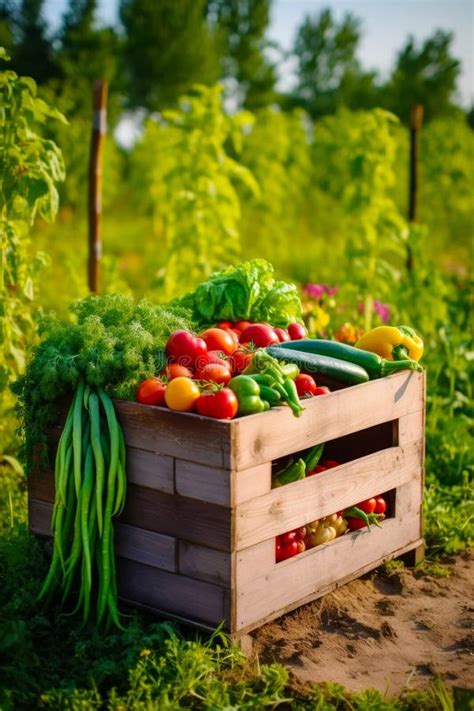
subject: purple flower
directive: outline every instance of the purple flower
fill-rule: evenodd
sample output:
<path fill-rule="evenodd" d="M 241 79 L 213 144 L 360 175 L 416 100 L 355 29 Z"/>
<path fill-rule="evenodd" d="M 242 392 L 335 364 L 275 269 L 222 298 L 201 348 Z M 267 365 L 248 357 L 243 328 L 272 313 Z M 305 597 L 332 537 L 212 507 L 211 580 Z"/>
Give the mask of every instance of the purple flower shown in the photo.
<path fill-rule="evenodd" d="M 325 284 L 311 284 L 307 284 L 303 287 L 303 291 L 307 294 L 312 298 L 317 299 L 321 299 L 326 293 L 329 297 L 335 295 L 339 289 L 339 286 L 331 287 Z"/>
<path fill-rule="evenodd" d="M 382 321 L 383 323 L 387 323 L 390 317 L 390 307 L 388 304 L 384 304 L 379 301 L 375 300 L 374 303 L 374 310 Z"/>

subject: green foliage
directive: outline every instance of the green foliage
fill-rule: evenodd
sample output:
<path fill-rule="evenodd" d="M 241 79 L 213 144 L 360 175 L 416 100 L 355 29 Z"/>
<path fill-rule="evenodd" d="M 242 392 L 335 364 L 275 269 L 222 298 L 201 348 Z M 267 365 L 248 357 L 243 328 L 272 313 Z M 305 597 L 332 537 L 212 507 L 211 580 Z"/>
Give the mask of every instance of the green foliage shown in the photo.
<path fill-rule="evenodd" d="M 231 141 L 238 150 L 243 128 L 251 121 L 246 112 L 229 118 L 224 112 L 221 103 L 221 88 L 196 87 L 194 95 L 182 98 L 179 110 L 164 112 L 159 123 L 150 122 L 143 140 L 141 156 L 154 164 L 148 167 L 152 177 L 151 193 L 154 201 L 154 217 L 157 232 L 162 234 L 166 242 L 167 254 L 166 268 L 163 278 L 164 295 L 167 299 L 198 283 L 216 269 L 236 260 L 240 251 L 238 226 L 240 217 L 240 201 L 234 183 L 238 182 L 255 193 L 258 189 L 251 172 L 230 156 L 226 149 L 226 141 Z"/>
<path fill-rule="evenodd" d="M 384 91 L 381 95 L 382 104 L 396 113 L 404 122 L 408 122 L 412 104 L 423 104 L 424 114 L 428 121 L 436 117 L 453 114 L 453 102 L 457 81 L 461 68 L 460 61 L 451 56 L 452 33 L 439 30 L 425 40 L 421 46 L 417 46 L 415 39 L 411 36 L 399 52 L 393 73 Z"/>
<path fill-rule="evenodd" d="M 374 74 L 363 72 L 356 57 L 356 52 L 361 36 L 361 22 L 354 16 L 346 13 L 339 25 L 334 18 L 331 9 L 326 8 L 316 17 L 306 16 L 298 31 L 293 49 L 293 53 L 297 61 L 297 85 L 290 100 L 305 109 L 313 118 L 333 113 L 340 107 L 361 108 L 375 105 Z"/>
<path fill-rule="evenodd" d="M 207 19 L 216 32 L 221 56 L 223 78 L 232 81 L 232 97 L 237 104 L 253 110 L 273 103 L 276 97 L 275 86 L 277 78 L 276 69 L 264 54 L 266 44 L 264 36 L 270 20 L 270 0 L 207 0 Z"/>
<path fill-rule="evenodd" d="M 38 125 L 54 119 L 65 123 L 64 117 L 36 95 L 36 84 L 31 78 L 18 77 L 13 71 L 1 71 L 0 76 L 0 228 L 1 245 L 0 266 L 0 411 L 4 419 L 12 405 L 7 387 L 24 368 L 24 352 L 28 341 L 32 339 L 34 334 L 35 296 L 34 281 L 36 274 L 47 258 L 42 254 L 32 252 L 30 244 L 29 231 L 37 215 L 49 221 L 53 220 L 58 209 L 58 192 L 55 184 L 64 179 L 64 168 L 61 152 L 54 143 L 41 137 L 35 132 Z M 8 440 L 2 436 L 2 448 L 8 444 Z M 7 59 L 4 51 L 1 58 Z"/>
<path fill-rule="evenodd" d="M 48 33 L 48 29 L 44 14 L 44 0 L 21 0 L 11 17 L 11 25 L 16 26 L 18 38 L 13 44 L 13 67 L 18 74 L 24 74 L 34 77 L 39 84 L 43 84 L 58 75 L 58 70 L 53 51 L 52 40 Z"/>
<path fill-rule="evenodd" d="M 390 194 L 395 178 L 394 166 L 396 153 L 396 143 L 392 130 L 397 117 L 379 109 L 368 112 L 349 113 L 344 111 L 332 117 L 326 117 L 315 128 L 314 152 L 317 177 L 323 190 L 328 191 L 335 199 L 340 201 L 349 219 L 349 238 L 346 245 L 347 259 L 347 273 L 356 276 L 350 287 L 354 297 L 362 299 L 365 316 L 364 327 L 367 331 L 371 326 L 374 297 L 384 298 L 391 294 L 401 275 L 396 265 L 405 257 L 406 226 Z"/>
<path fill-rule="evenodd" d="M 127 80 L 127 95 L 129 104 L 133 107 L 144 107 L 153 111 L 174 105 L 182 94 L 189 91 L 194 83 L 211 84 L 219 78 L 218 60 L 214 40 L 205 20 L 205 0 L 159 0 L 120 0 L 120 16 L 125 34 L 124 53 L 124 70 Z"/>

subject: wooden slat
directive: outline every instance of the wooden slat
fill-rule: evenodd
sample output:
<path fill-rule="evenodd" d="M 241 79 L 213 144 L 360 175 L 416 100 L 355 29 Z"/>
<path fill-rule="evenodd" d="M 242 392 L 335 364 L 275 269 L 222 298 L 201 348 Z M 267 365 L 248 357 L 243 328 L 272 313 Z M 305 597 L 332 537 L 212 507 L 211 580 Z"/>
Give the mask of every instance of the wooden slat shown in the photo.
<path fill-rule="evenodd" d="M 172 494 L 174 491 L 174 461 L 172 457 L 134 448 L 127 448 L 126 467 L 128 481 L 131 483 Z"/>
<path fill-rule="evenodd" d="M 212 624 L 216 626 L 223 621 L 229 627 L 229 591 L 224 588 L 210 583 L 175 574 L 125 559 L 118 559 L 118 590 L 119 596 L 137 603 L 162 611 L 167 611 L 193 618 L 194 620 Z"/>
<path fill-rule="evenodd" d="M 145 488 L 131 485 L 128 488 L 126 505 L 120 520 L 125 523 L 160 533 L 162 533 L 223 551 L 230 551 L 230 536 L 231 532 L 230 509 L 220 506 L 176 495 L 171 495 Z"/>
<path fill-rule="evenodd" d="M 134 447 L 217 467 L 230 468 L 230 445 L 233 422 L 206 418 L 191 414 L 174 412 L 168 409 L 148 406 L 126 401 L 114 401 L 116 410 L 124 430 L 127 445 Z"/>
<path fill-rule="evenodd" d="M 251 499 L 263 495 L 271 490 L 271 485 L 272 463 L 268 462 L 244 470 L 233 472 L 232 477 L 232 507 Z"/>
<path fill-rule="evenodd" d="M 266 542 L 240 552 L 236 556 L 236 612 L 235 631 L 239 631 L 283 612 L 288 605 L 295 607 L 308 599 L 317 598 L 319 591 L 378 565 L 401 549 L 407 550 L 419 540 L 419 516 L 409 516 L 386 520 L 381 529 L 353 533 L 342 537 L 328 544 L 316 548 L 281 563 L 269 565 L 268 556 L 274 561 L 274 552 Z"/>
<path fill-rule="evenodd" d="M 413 442 L 422 440 L 424 433 L 424 408 L 417 411 L 399 418 L 398 423 L 398 445 L 404 445 L 409 444 Z"/>
<path fill-rule="evenodd" d="M 177 572 L 177 542 L 175 538 L 141 529 L 117 522 L 115 526 L 115 542 L 117 554 L 122 557 L 172 572 Z M 29 528 L 31 532 L 39 535 L 51 537 L 52 533 L 50 526 L 52 510 L 52 504 L 42 501 L 29 499 Z"/>
<path fill-rule="evenodd" d="M 226 587 L 230 587 L 231 581 L 231 558 L 230 554 L 207 547 L 201 546 L 184 541 L 179 541 L 178 567 L 179 573 L 189 577 L 214 583 Z"/>
<path fill-rule="evenodd" d="M 309 521 L 317 519 L 343 509 L 378 493 L 392 489 L 405 483 L 413 477 L 421 477 L 418 471 L 421 443 L 417 442 L 405 447 L 393 447 L 344 464 L 338 467 L 294 483 L 272 490 L 267 494 L 247 501 L 237 506 L 235 512 L 235 534 L 234 549 L 239 550 L 303 525 Z"/>
<path fill-rule="evenodd" d="M 181 495 L 196 499 L 226 506 L 230 506 L 230 470 L 212 468 L 207 465 L 200 464 L 180 459 L 175 459 L 175 482 L 176 492 Z"/>
<path fill-rule="evenodd" d="M 326 396 L 310 399 L 304 403 L 305 410 L 300 418 L 295 418 L 287 407 L 276 408 L 262 414 L 241 418 L 234 422 L 233 468 L 242 469 L 275 459 L 323 442 L 388 421 L 394 420 L 402 416 L 418 410 L 423 406 L 422 399 L 424 374 L 404 371 L 385 378 L 345 389 Z"/>

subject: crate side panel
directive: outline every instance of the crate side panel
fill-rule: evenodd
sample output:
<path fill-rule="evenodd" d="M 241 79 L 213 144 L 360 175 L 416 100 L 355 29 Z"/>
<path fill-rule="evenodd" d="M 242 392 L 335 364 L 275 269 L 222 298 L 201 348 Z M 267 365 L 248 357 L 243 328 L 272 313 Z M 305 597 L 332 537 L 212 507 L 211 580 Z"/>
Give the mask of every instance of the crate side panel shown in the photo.
<path fill-rule="evenodd" d="M 231 525 L 230 509 L 225 507 L 181 496 L 168 494 L 143 487 L 131 485 L 128 489 L 125 507 L 120 519 L 122 522 L 149 530 L 169 535 L 223 551 L 230 551 Z"/>
<path fill-rule="evenodd" d="M 361 531 L 344 536 L 326 545 L 312 549 L 294 558 L 278 564 L 274 564 L 274 550 L 265 542 L 236 554 L 236 606 L 235 631 L 241 630 L 270 616 L 276 616 L 288 606 L 308 596 L 316 597 L 319 590 L 350 576 L 362 568 L 375 566 L 398 550 L 408 546 L 419 539 L 419 516 L 412 514 L 406 516 L 385 521 L 382 528 L 375 531 Z"/>
<path fill-rule="evenodd" d="M 264 414 L 245 417 L 235 421 L 233 461 L 235 468 L 242 469 L 275 459 L 312 446 L 320 442 L 324 442 L 392 420 L 420 409 L 423 405 L 423 373 L 403 372 L 394 375 L 311 399 L 304 403 L 305 410 L 300 418 L 295 418 L 287 407 L 276 408 Z"/>
<path fill-rule="evenodd" d="M 176 492 L 180 495 L 225 506 L 230 506 L 230 480 L 231 474 L 229 470 L 212 468 L 210 466 L 180 459 L 175 459 L 175 482 Z"/>
<path fill-rule="evenodd" d="M 230 446 L 233 423 L 184 413 L 175 412 L 162 408 L 148 406 L 126 401 L 115 401 L 116 411 L 125 432 L 126 445 L 174 457 L 178 457 L 215 467 L 229 468 L 230 458 Z"/>
<path fill-rule="evenodd" d="M 393 447 L 344 464 L 311 477 L 272 490 L 267 494 L 247 501 L 237 506 L 235 512 L 235 549 L 239 550 L 303 525 L 308 522 L 336 512 L 378 493 L 392 489 L 405 483 L 415 476 L 420 477 L 416 467 L 419 462 L 421 443 L 417 442 L 405 447 Z"/>
<path fill-rule="evenodd" d="M 231 580 L 231 554 L 221 551 L 180 540 L 179 544 L 178 565 L 179 573 L 188 577 L 213 583 L 230 588 Z"/>
<path fill-rule="evenodd" d="M 243 470 L 232 472 L 232 507 L 256 497 L 263 495 L 271 490 L 272 462 L 268 462 Z"/>
<path fill-rule="evenodd" d="M 174 461 L 173 457 L 158 454 L 154 452 L 127 447 L 126 456 L 126 469 L 128 482 L 138 485 L 162 491 L 170 494 L 174 492 Z"/>
<path fill-rule="evenodd" d="M 118 593 L 120 597 L 132 602 L 142 604 L 154 609 L 185 616 L 197 622 L 204 622 L 216 626 L 223 622 L 227 628 L 229 623 L 228 590 L 220 586 L 164 571 L 144 564 L 119 558 L 118 563 Z"/>

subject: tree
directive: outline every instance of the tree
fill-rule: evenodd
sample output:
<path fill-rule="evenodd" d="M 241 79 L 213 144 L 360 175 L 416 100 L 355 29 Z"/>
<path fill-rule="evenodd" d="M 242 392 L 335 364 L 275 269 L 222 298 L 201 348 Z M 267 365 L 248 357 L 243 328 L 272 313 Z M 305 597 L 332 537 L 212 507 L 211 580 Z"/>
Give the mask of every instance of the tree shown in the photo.
<path fill-rule="evenodd" d="M 252 110 L 266 106 L 275 100 L 276 69 L 265 55 L 266 44 L 264 36 L 270 20 L 270 0 L 208 0 L 207 16 L 211 26 L 216 27 L 221 51 L 223 76 L 234 80 L 238 83 L 239 103 Z"/>
<path fill-rule="evenodd" d="M 68 9 L 64 16 L 59 36 L 60 44 L 60 49 L 58 53 L 58 61 L 64 75 L 71 79 L 86 79 L 90 82 L 98 78 L 104 78 L 110 81 L 114 79 L 117 73 L 118 57 L 118 38 L 112 28 L 95 28 L 95 21 L 97 6 L 97 0 L 69 0 Z"/>
<path fill-rule="evenodd" d="M 3 47 L 10 55 L 13 51 L 14 39 L 13 34 L 14 12 L 11 0 L 0 0 L 0 47 Z"/>
<path fill-rule="evenodd" d="M 289 102 L 304 107 L 313 118 L 333 112 L 342 106 L 353 108 L 367 107 L 373 105 L 375 98 L 374 74 L 363 72 L 356 57 L 356 51 L 360 40 L 361 32 L 360 21 L 351 14 L 346 14 L 339 24 L 335 21 L 330 8 L 323 10 L 318 17 L 306 17 L 297 33 L 293 52 L 297 60 L 298 83 Z"/>
<path fill-rule="evenodd" d="M 18 15 L 14 18 L 18 36 L 15 46 L 12 65 L 17 73 L 32 76 L 38 84 L 42 84 L 57 76 L 57 71 L 51 38 L 47 35 L 47 25 L 43 15 L 44 0 L 22 0 Z"/>
<path fill-rule="evenodd" d="M 427 121 L 439 116 L 450 114 L 456 111 L 453 102 L 457 80 L 460 70 L 460 62 L 451 55 L 452 33 L 439 30 L 418 46 L 413 37 L 409 38 L 406 44 L 399 53 L 393 73 L 384 91 L 384 105 L 398 115 L 404 122 L 408 122 L 412 104 L 422 104 L 424 108 L 424 116 Z"/>
<path fill-rule="evenodd" d="M 211 84 L 219 78 L 218 58 L 214 39 L 207 25 L 205 15 L 205 0 L 159 0 L 120 0 L 120 17 L 125 33 L 124 59 L 125 63 L 124 70 L 127 76 L 129 101 L 132 107 L 143 107 L 153 111 L 175 104 L 179 96 L 186 92 L 194 83 Z"/>

